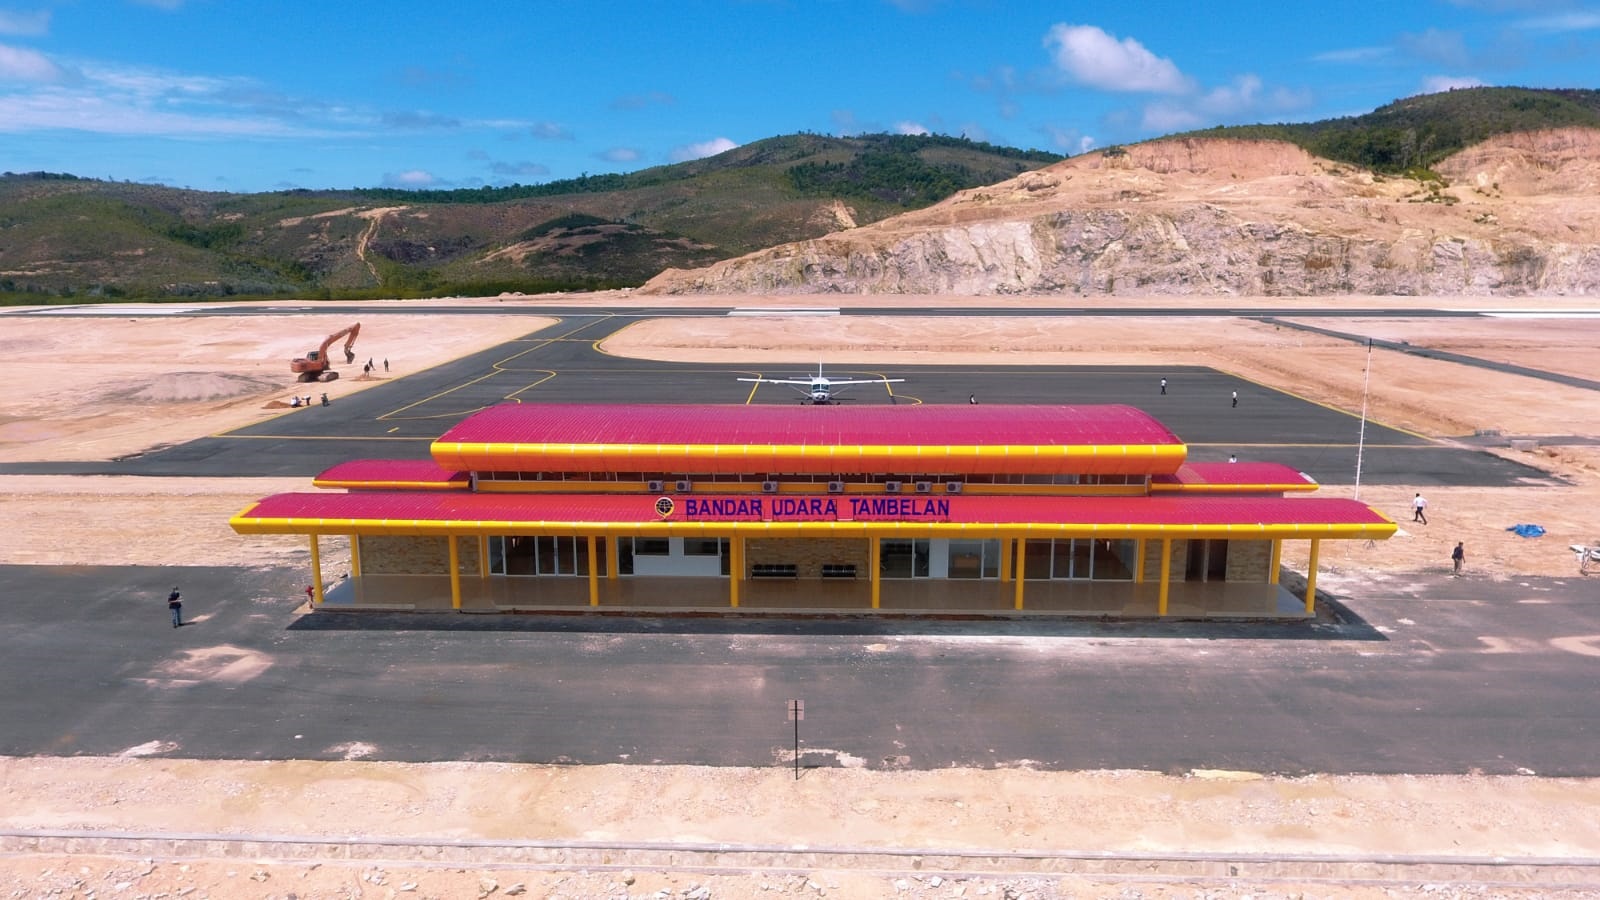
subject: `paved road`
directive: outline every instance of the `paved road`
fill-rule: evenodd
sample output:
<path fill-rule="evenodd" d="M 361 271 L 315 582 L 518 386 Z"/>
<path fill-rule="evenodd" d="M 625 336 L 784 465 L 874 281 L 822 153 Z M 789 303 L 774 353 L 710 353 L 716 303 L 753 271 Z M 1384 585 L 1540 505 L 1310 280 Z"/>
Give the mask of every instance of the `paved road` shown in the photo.
<path fill-rule="evenodd" d="M 1171 772 L 1215 768 L 1291 773 L 1536 773 L 1546 776 L 1599 776 L 1600 612 L 1595 581 L 1545 579 L 1497 583 L 1441 578 L 1346 601 L 1343 623 L 1229 624 L 735 619 L 484 616 L 386 614 L 293 616 L 304 575 L 289 570 L 0 567 L 8 598 L 0 610 L 0 749 L 0 754 L 110 755 L 131 751 L 193 758 L 334 760 L 366 746 L 375 760 L 777 765 L 793 737 L 782 714 L 787 699 L 805 699 L 804 764 L 924 769 L 1031 764 L 1047 769 L 1140 768 Z M 197 623 L 174 631 L 162 601 L 176 580 Z"/>
<path fill-rule="evenodd" d="M 105 462 L 0 463 L 0 473 L 243 476 L 312 476 L 340 462 L 361 457 L 427 459 L 430 442 L 471 412 L 500 402 L 789 403 L 800 399 L 785 387 L 762 386 L 755 392 L 735 379 L 742 376 L 794 377 L 805 369 L 780 355 L 765 360 L 756 352 L 745 366 L 649 362 L 609 356 L 596 349 L 599 341 L 640 318 L 589 310 L 512 342 L 340 398 L 333 406 L 299 409 L 249 427 L 127 459 Z M 827 367 L 827 374 L 843 377 L 887 375 L 906 379 L 888 389 L 859 388 L 846 396 L 851 403 L 965 403 L 974 394 L 983 403 L 1125 403 L 1147 409 L 1187 442 L 1192 460 L 1261 459 L 1287 463 L 1326 484 L 1349 484 L 1355 479 L 1359 442 L 1362 483 L 1417 486 L 1549 483 L 1542 471 L 1479 450 L 1441 444 L 1369 421 L 1363 439 L 1359 417 L 1204 367 L 1152 367 L 1056 366 L 966 367 L 962 366 Z M 1158 392 L 1161 378 L 1168 378 L 1168 394 Z"/>

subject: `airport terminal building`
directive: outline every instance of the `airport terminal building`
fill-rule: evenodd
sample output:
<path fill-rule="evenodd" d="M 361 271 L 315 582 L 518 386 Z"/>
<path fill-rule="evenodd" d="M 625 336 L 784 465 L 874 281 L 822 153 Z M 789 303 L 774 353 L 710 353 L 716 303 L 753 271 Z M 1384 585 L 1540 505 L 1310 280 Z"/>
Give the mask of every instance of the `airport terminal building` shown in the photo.
<path fill-rule="evenodd" d="M 769 406 L 504 404 L 470 416 L 432 443 L 430 461 L 358 460 L 336 465 L 313 480 L 322 491 L 271 495 L 231 519 L 240 534 L 307 534 L 318 607 L 484 611 L 754 611 L 882 614 L 1303 617 L 1313 615 L 1319 541 L 1385 539 L 1396 531 L 1394 522 L 1357 500 L 1313 497 L 1317 483 L 1290 467 L 1268 462 L 1190 463 L 1185 445 L 1159 421 L 1130 406 Z M 324 595 L 320 538 L 347 535 L 351 548 L 350 576 Z M 1279 585 L 1281 550 L 1288 540 L 1309 541 L 1310 565 L 1301 597 Z"/>

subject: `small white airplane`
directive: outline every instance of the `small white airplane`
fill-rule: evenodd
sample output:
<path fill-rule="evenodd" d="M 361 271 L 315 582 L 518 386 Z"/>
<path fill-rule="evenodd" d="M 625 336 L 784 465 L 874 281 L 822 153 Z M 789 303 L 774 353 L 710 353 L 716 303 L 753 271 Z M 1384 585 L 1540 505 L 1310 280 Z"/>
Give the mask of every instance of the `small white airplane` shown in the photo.
<path fill-rule="evenodd" d="M 851 379 L 831 379 L 822 375 L 822 366 L 819 362 L 818 372 L 814 375 L 803 376 L 789 379 L 749 378 L 739 378 L 738 381 L 759 384 L 785 385 L 799 390 L 805 397 L 804 401 L 814 405 L 830 405 L 837 402 L 838 389 L 856 385 L 901 383 L 905 379 L 897 378 Z"/>

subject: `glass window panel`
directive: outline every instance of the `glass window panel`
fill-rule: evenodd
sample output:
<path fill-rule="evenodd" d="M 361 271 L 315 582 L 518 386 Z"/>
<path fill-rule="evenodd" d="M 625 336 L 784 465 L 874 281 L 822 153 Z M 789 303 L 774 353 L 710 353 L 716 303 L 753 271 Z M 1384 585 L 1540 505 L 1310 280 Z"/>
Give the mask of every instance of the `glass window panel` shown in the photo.
<path fill-rule="evenodd" d="M 633 538 L 633 554 L 640 556 L 669 556 L 669 538 Z"/>
<path fill-rule="evenodd" d="M 684 538 L 684 556 L 712 556 L 721 554 L 722 540 L 718 538 Z"/>

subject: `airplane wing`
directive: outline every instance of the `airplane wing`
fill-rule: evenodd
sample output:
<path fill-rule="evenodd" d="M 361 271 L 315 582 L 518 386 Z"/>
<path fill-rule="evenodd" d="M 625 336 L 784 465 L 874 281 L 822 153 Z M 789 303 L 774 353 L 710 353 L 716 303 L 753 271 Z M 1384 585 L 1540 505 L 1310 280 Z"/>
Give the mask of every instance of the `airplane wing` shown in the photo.
<path fill-rule="evenodd" d="M 899 378 L 853 379 L 835 379 L 830 377 L 823 380 L 828 387 L 834 387 L 865 384 L 903 383 L 905 379 Z M 775 379 L 755 377 L 757 378 L 736 378 L 739 382 L 761 383 L 810 387 L 819 381 L 815 378 Z"/>
<path fill-rule="evenodd" d="M 788 385 L 806 387 L 810 387 L 813 383 L 813 379 L 773 379 L 756 377 L 758 378 L 738 378 L 737 381 L 743 382 Z M 842 382 L 830 382 L 836 384 Z"/>

